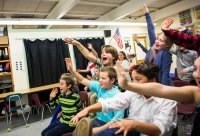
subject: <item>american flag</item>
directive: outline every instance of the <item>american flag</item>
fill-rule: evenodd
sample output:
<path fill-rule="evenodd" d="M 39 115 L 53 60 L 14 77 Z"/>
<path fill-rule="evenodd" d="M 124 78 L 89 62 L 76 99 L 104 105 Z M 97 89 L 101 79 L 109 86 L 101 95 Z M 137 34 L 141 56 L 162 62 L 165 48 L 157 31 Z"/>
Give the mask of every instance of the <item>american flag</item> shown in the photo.
<path fill-rule="evenodd" d="M 122 40 L 118 27 L 114 35 L 115 36 L 113 36 L 116 41 L 118 45 L 122 50 L 123 47 Z"/>

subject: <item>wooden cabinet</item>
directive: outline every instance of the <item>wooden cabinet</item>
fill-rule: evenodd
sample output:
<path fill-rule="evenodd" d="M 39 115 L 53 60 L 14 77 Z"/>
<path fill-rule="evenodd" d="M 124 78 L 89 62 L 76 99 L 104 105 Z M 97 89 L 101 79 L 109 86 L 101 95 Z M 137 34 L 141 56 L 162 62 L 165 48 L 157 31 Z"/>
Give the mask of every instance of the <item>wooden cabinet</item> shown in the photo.
<path fill-rule="evenodd" d="M 8 41 L 8 37 L 6 36 L 0 36 L 0 94 L 5 93 L 12 92 L 14 91 L 13 78 L 12 73 L 12 69 L 10 55 L 9 45 Z"/>

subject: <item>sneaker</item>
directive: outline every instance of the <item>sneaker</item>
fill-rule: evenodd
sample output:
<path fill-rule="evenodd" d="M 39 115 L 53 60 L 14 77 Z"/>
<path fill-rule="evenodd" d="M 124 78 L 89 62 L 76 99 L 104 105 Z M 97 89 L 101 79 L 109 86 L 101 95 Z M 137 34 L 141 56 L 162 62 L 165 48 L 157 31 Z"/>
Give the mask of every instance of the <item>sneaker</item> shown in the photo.
<path fill-rule="evenodd" d="M 1 113 L 1 114 L 5 115 L 6 110 L 4 108 Z"/>
<path fill-rule="evenodd" d="M 91 120 L 87 118 L 82 118 L 78 123 L 75 130 L 75 136 L 92 136 L 92 131 Z"/>

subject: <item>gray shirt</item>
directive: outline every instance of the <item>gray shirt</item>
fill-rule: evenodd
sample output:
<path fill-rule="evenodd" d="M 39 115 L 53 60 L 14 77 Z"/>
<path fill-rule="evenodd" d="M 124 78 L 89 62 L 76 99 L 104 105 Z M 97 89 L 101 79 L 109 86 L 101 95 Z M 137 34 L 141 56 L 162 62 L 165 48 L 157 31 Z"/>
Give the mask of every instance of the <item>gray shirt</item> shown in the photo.
<path fill-rule="evenodd" d="M 184 51 L 182 51 L 178 48 L 174 48 L 170 49 L 170 51 L 171 53 L 176 55 L 177 57 L 177 62 L 176 60 L 177 66 L 177 70 L 178 78 L 185 81 L 189 81 L 193 80 L 193 78 L 192 74 L 194 70 L 194 63 L 196 59 L 198 56 L 197 52 L 192 50 L 187 50 L 187 49 Z M 181 76 L 181 74 L 180 74 L 183 69 L 185 69 L 187 72 L 186 76 Z"/>

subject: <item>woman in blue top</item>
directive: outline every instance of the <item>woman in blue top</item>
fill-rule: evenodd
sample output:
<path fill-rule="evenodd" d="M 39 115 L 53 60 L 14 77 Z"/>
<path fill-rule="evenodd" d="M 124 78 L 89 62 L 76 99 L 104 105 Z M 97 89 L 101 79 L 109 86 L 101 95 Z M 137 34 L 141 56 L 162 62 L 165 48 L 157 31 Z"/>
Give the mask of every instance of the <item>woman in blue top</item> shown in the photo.
<path fill-rule="evenodd" d="M 144 9 L 147 25 L 148 29 L 148 33 L 150 42 L 150 51 L 149 49 L 146 53 L 145 62 L 150 62 L 155 64 L 159 67 L 160 71 L 158 77 L 158 82 L 162 84 L 172 86 L 173 84 L 171 79 L 169 75 L 171 65 L 172 61 L 172 56 L 169 50 L 173 44 L 163 33 L 159 34 L 156 38 L 155 30 L 150 14 L 146 5 L 144 5 Z"/>

